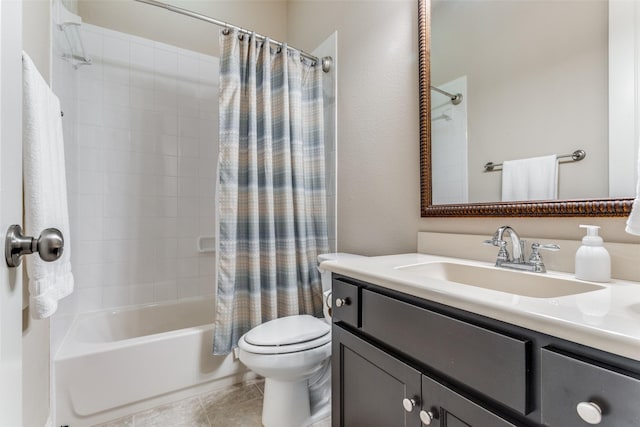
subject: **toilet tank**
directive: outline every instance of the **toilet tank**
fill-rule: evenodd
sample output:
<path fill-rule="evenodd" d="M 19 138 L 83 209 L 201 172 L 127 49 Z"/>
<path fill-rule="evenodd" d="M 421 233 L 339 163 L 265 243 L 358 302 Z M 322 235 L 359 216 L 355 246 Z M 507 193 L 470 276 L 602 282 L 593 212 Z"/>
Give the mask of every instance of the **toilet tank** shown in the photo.
<path fill-rule="evenodd" d="M 360 255 L 347 253 L 327 253 L 318 255 L 318 265 L 324 261 L 333 260 L 339 260 L 353 258 L 361 258 L 364 256 Z M 321 274 L 323 292 L 331 290 L 331 272 L 318 267 Z"/>

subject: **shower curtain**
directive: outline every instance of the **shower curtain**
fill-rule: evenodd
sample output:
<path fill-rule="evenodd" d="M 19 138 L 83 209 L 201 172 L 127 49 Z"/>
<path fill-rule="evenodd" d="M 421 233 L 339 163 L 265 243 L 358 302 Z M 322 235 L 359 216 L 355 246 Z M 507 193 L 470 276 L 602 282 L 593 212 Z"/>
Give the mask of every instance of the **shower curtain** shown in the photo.
<path fill-rule="evenodd" d="M 300 52 L 264 41 L 224 29 L 220 34 L 220 130 L 218 172 L 218 228 L 216 321 L 213 348 L 214 354 L 227 354 L 236 346 L 241 335 L 261 323 L 280 317 L 299 314 L 322 315 L 322 289 L 317 264 L 317 254 L 328 251 L 326 214 L 322 79 L 321 67 L 301 58 Z"/>

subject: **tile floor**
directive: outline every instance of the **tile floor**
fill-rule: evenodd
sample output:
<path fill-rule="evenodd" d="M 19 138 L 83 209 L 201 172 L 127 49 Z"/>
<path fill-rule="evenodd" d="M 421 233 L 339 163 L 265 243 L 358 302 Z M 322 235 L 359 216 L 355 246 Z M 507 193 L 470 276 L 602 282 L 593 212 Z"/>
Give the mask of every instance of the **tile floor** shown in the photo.
<path fill-rule="evenodd" d="M 231 387 L 214 391 L 155 408 L 95 426 L 96 427 L 261 427 L 261 417 L 263 394 L 263 381 L 235 385 Z M 330 417 L 309 427 L 331 427 Z"/>

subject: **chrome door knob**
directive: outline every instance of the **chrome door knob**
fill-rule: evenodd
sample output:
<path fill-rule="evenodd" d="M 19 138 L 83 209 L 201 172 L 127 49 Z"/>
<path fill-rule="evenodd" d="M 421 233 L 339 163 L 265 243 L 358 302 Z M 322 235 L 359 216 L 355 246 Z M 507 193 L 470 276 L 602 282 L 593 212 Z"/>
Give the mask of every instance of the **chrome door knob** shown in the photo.
<path fill-rule="evenodd" d="M 419 414 L 422 424 L 426 425 L 430 425 L 434 418 L 433 413 L 429 411 L 421 410 Z"/>
<path fill-rule="evenodd" d="M 595 425 L 599 424 L 602 420 L 602 411 L 599 405 L 593 402 L 581 402 L 577 405 L 576 409 L 579 416 L 582 420 L 589 424 Z"/>
<path fill-rule="evenodd" d="M 21 256 L 38 252 L 40 256 L 44 261 L 49 262 L 55 261 L 61 257 L 64 249 L 64 238 L 62 234 L 58 229 L 50 228 L 43 230 L 37 239 L 22 234 L 22 228 L 18 225 L 11 225 L 7 231 L 5 239 L 5 259 L 8 267 L 18 267 L 21 263 Z"/>
<path fill-rule="evenodd" d="M 402 402 L 404 408 L 406 412 L 412 412 L 412 411 L 417 404 L 416 400 L 414 399 L 404 398 Z"/>
<path fill-rule="evenodd" d="M 337 308 L 338 307 L 346 306 L 350 305 L 350 300 L 348 297 L 343 299 L 341 298 L 336 298 L 335 304 Z"/>

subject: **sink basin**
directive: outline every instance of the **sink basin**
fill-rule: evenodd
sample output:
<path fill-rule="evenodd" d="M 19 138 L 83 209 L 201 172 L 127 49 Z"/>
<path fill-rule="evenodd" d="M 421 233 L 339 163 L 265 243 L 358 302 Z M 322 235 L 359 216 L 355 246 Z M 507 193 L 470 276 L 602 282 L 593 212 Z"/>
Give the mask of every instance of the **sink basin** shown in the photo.
<path fill-rule="evenodd" d="M 429 263 L 398 267 L 397 270 L 412 272 L 426 278 L 448 281 L 471 286 L 503 292 L 522 296 L 538 298 L 552 298 L 578 294 L 604 289 L 603 286 L 567 279 L 560 278 L 534 273 L 525 273 L 503 269 L 446 262 Z"/>

